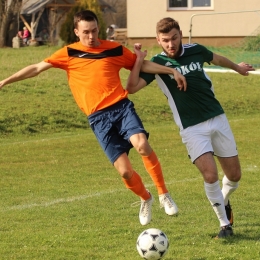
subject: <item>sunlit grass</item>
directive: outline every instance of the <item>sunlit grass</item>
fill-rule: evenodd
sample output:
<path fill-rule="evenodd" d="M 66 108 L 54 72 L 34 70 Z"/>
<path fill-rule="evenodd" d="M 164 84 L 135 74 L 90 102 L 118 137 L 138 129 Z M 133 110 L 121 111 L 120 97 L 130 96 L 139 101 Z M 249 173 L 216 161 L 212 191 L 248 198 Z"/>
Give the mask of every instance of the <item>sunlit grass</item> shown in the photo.
<path fill-rule="evenodd" d="M 167 101 L 155 83 L 130 97 L 150 134 L 150 142 L 161 162 L 168 188 L 179 207 L 180 216 L 172 218 L 168 216 L 160 209 L 155 189 L 150 178 L 144 169 L 141 159 L 133 149 L 129 155 L 135 170 L 140 173 L 146 186 L 154 194 L 153 221 L 146 227 L 140 226 L 138 218 L 139 207 L 130 207 L 138 198 L 125 188 L 120 178 L 103 153 L 89 127 L 85 116 L 77 107 L 72 97 L 63 71 L 52 69 L 35 78 L 7 86 L 0 93 L 0 136 L 0 170 L 1 174 L 0 185 L 0 214 L 1 218 L 0 231 L 0 259 L 45 260 L 102 260 L 131 260 L 140 259 L 135 247 L 137 236 L 146 228 L 154 227 L 162 229 L 170 239 L 170 248 L 165 260 L 205 260 L 225 259 L 248 260 L 260 258 L 259 211 L 259 160 L 260 130 L 259 75 L 245 77 L 235 74 L 226 74 L 210 73 L 217 97 L 223 105 L 236 138 L 243 172 L 243 176 L 239 188 L 231 200 L 235 216 L 234 237 L 226 240 L 215 240 L 211 238 L 218 232 L 218 221 L 206 198 L 203 187 L 203 181 L 199 173 L 189 160 L 168 106 Z M 0 49 L 1 79 L 29 64 L 40 61 L 53 52 L 55 48 L 41 47 L 15 50 L 11 49 Z M 128 71 L 121 71 L 123 86 L 128 76 Z M 219 168 L 219 178 L 222 179 L 223 173 Z"/>

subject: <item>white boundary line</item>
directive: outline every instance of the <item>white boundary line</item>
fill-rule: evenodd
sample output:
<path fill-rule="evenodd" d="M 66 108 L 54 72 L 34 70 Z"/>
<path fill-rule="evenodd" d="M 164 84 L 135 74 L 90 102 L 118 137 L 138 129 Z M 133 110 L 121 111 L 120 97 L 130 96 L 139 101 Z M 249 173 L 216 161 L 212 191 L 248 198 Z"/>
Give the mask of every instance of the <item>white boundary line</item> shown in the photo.
<path fill-rule="evenodd" d="M 204 70 L 207 72 L 211 72 L 224 73 L 237 73 L 236 71 L 228 69 L 223 69 L 209 68 L 205 68 L 204 66 Z M 260 75 L 260 70 L 255 70 L 257 71 L 250 71 L 249 74 L 251 74 Z"/>
<path fill-rule="evenodd" d="M 0 212 L 5 212 L 15 210 L 21 210 L 28 209 L 36 207 L 47 207 L 58 204 L 65 203 L 70 203 L 76 201 L 80 201 L 95 197 L 102 196 L 108 194 L 112 194 L 116 192 L 126 191 L 126 189 L 115 189 L 117 190 L 112 190 L 101 192 L 93 193 L 93 194 L 77 196 L 77 197 L 62 198 L 47 202 L 39 203 L 25 204 L 13 206 L 2 209 L 0 209 Z M 87 130 L 86 133 L 82 134 L 70 135 L 66 136 L 62 136 L 55 138 L 48 138 L 32 140 L 23 141 L 17 142 L 0 144 L 0 146 L 9 145 L 14 145 L 27 143 L 34 142 L 42 142 L 61 139 L 66 138 L 80 136 L 87 135 Z M 187 182 L 192 181 L 201 180 L 201 178 L 194 178 L 190 179 L 186 179 L 178 181 L 171 182 L 165 183 L 168 185 L 175 184 L 173 183 Z M 145 186 L 148 187 L 154 186 L 154 184 L 149 184 Z M 239 121 L 237 120 L 228 120 L 231 121 Z"/>
<path fill-rule="evenodd" d="M 0 209 L 0 212 L 4 212 L 18 210 L 24 210 L 33 208 L 38 207 L 51 207 L 49 206 L 65 203 L 69 203 L 77 201 L 81 201 L 93 198 L 95 197 L 104 196 L 108 194 L 118 193 L 119 192 L 128 191 L 126 188 L 122 189 L 109 190 L 107 191 L 98 192 L 86 195 L 77 196 L 65 198 L 56 199 L 51 201 L 39 203 L 25 204 L 18 205 L 7 207 Z M 169 182 L 165 183 L 168 185 L 178 183 L 187 182 L 191 182 L 199 180 L 201 180 L 201 178 L 188 178 L 190 179 L 185 179 L 177 181 Z M 146 187 L 150 187 L 154 186 L 154 184 L 147 184 Z"/>

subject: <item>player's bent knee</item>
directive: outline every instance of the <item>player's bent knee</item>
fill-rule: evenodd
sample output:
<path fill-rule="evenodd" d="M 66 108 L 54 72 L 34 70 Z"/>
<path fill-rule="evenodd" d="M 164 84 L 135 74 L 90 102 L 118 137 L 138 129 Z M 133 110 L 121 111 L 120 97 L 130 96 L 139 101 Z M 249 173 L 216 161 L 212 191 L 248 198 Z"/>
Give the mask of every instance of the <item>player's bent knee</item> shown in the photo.
<path fill-rule="evenodd" d="M 131 178 L 133 174 L 133 171 L 131 170 L 122 170 L 124 171 L 119 171 L 119 173 L 122 178 L 127 180 Z"/>
<path fill-rule="evenodd" d="M 228 180 L 233 182 L 237 182 L 240 181 L 242 175 L 240 170 L 236 170 L 238 171 L 228 172 L 225 173 L 225 174 Z"/>
<path fill-rule="evenodd" d="M 230 181 L 236 182 L 240 181 L 241 177 L 241 173 L 238 173 L 236 174 L 230 178 Z"/>
<path fill-rule="evenodd" d="M 147 140 L 141 140 L 137 143 L 139 144 L 136 144 L 135 148 L 138 153 L 143 156 L 148 156 L 152 151 L 152 149 L 149 144 Z"/>

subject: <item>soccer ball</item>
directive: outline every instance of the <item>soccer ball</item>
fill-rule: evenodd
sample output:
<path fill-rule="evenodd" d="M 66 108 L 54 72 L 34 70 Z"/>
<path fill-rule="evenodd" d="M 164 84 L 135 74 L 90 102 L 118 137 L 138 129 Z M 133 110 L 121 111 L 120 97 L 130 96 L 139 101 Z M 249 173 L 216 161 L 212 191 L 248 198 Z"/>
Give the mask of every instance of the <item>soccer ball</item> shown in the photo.
<path fill-rule="evenodd" d="M 141 257 L 147 260 L 158 260 L 163 258 L 166 254 L 168 250 L 169 246 L 169 242 L 167 237 L 165 233 L 162 231 L 158 229 L 154 228 L 149 228 L 151 229 L 144 230 L 139 236 L 136 243 L 137 250 Z"/>

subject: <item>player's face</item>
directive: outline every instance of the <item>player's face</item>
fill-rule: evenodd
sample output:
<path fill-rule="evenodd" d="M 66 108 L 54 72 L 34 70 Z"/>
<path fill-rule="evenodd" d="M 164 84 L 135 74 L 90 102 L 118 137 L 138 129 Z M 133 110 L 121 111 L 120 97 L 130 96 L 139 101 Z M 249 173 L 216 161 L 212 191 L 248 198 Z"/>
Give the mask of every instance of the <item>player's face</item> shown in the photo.
<path fill-rule="evenodd" d="M 97 22 L 95 21 L 84 21 L 82 20 L 78 22 L 78 26 L 76 30 L 75 28 L 74 31 L 77 37 L 79 37 L 80 42 L 85 46 L 88 47 L 97 47 L 100 43 L 98 39 L 99 28 Z"/>
<path fill-rule="evenodd" d="M 168 57 L 173 58 L 173 59 L 179 57 L 182 51 L 182 32 L 174 28 L 168 33 L 159 33 L 157 36 L 157 41 L 161 46 Z"/>

